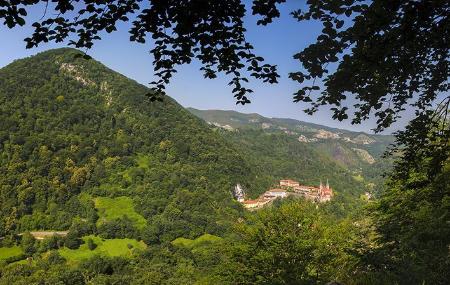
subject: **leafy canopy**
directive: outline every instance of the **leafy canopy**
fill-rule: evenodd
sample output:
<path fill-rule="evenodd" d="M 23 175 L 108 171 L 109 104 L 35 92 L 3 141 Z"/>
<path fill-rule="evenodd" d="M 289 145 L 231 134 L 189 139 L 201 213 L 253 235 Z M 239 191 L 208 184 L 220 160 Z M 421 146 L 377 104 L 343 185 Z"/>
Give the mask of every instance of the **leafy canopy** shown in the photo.
<path fill-rule="evenodd" d="M 300 21 L 309 20 L 320 20 L 324 27 L 316 42 L 294 56 L 307 70 L 289 74 L 291 78 L 301 83 L 307 80 L 313 80 L 313 84 L 307 84 L 295 94 L 295 101 L 311 102 L 312 106 L 307 112 L 315 112 L 320 105 L 333 105 L 334 117 L 340 120 L 348 118 L 348 108 L 342 104 L 349 95 L 354 96 L 359 102 L 354 105 L 356 111 L 352 123 L 362 123 L 373 111 L 378 123 L 377 132 L 389 126 L 398 118 L 411 98 L 418 97 L 410 104 L 419 110 L 426 110 L 441 92 L 447 91 L 449 43 L 449 20 L 450 4 L 446 1 L 363 1 L 359 0 L 339 1 L 308 1 L 310 8 L 306 11 L 297 11 L 292 14 Z M 321 89 L 315 83 L 316 79 L 324 79 L 325 87 L 318 98 L 312 97 L 311 90 Z M 336 70 L 327 67 L 336 63 Z"/>

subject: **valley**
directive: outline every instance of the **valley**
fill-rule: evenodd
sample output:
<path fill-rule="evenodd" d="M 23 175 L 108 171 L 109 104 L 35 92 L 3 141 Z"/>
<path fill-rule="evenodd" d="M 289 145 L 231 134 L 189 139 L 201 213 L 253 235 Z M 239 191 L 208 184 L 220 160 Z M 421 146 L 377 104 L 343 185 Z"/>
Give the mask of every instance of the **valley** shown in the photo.
<path fill-rule="evenodd" d="M 448 285 L 450 275 L 450 1 L 415 0 L 411 1 L 355 0 L 299 1 L 270 0 L 100 1 L 13 1 L 0 1 L 0 279 L 2 285 Z"/>
<path fill-rule="evenodd" d="M 240 182 L 246 190 L 249 199 L 260 195 L 284 177 L 292 177 L 317 186 L 322 176 L 332 179 L 338 199 L 345 209 L 341 214 L 358 205 L 368 185 L 352 178 L 352 171 L 360 171 L 346 165 L 319 147 L 308 143 L 303 144 L 295 138 L 301 133 L 318 131 L 314 136 L 321 141 L 323 148 L 327 139 L 336 140 L 320 127 L 281 119 L 249 118 L 246 122 L 230 117 L 222 120 L 214 119 L 233 128 L 210 126 L 192 115 L 179 105 L 168 97 L 164 102 L 140 104 L 146 92 L 145 88 L 95 62 L 75 58 L 76 50 L 60 49 L 41 53 L 36 56 L 14 62 L 0 71 L 1 116 L 2 128 L 0 133 L 1 151 L 1 177 L 2 229 L 0 235 L 12 245 L 15 235 L 29 232 L 37 239 L 33 232 L 64 232 L 65 235 L 45 236 L 59 240 L 68 239 L 66 247 L 75 251 L 65 256 L 71 260 L 76 254 L 76 248 L 89 237 L 95 239 L 127 239 L 140 240 L 148 245 L 170 242 L 178 238 L 196 238 L 203 234 L 223 235 L 236 219 L 244 215 L 243 209 L 230 195 L 235 184 Z M 345 136 L 359 141 L 363 135 L 347 132 Z M 364 161 L 355 156 L 356 165 L 362 165 Z M 368 137 L 359 147 L 364 147 Z M 377 143 L 372 139 L 368 145 Z M 338 140 L 343 145 L 349 142 Z M 271 127 L 264 127 L 265 121 Z M 261 126 L 260 130 L 253 125 Z"/>
<path fill-rule="evenodd" d="M 386 185 L 383 174 L 391 170 L 393 161 L 381 156 L 394 137 L 353 132 L 290 119 L 268 118 L 255 114 L 245 114 L 232 111 L 186 109 L 168 96 L 161 101 L 148 100 L 151 90 L 91 59 L 83 59 L 79 50 L 64 48 L 44 52 L 12 63 L 0 70 L 0 284 L 13 284 L 18 276 L 32 284 L 37 284 L 45 273 L 48 284 L 277 284 L 278 279 L 300 278 L 306 284 L 322 284 L 335 279 L 362 284 L 372 276 L 365 268 L 361 254 L 378 246 L 372 217 L 367 215 L 367 209 L 375 206 Z"/>
<path fill-rule="evenodd" d="M 323 177 L 328 177 L 333 180 L 338 197 L 344 196 L 350 205 L 357 200 L 359 196 L 364 194 L 377 195 L 381 192 L 384 186 L 383 174 L 389 171 L 393 161 L 382 157 L 384 152 L 393 141 L 393 136 L 387 135 L 374 135 L 333 128 L 290 119 L 267 118 L 257 114 L 246 114 L 233 111 L 211 110 L 199 110 L 188 107 L 188 110 L 206 122 L 214 129 L 237 146 L 249 162 L 253 161 L 256 168 L 265 173 L 264 177 L 256 178 L 260 186 L 259 191 L 248 190 L 249 197 L 256 197 L 282 179 L 286 177 L 291 177 L 309 185 L 318 185 Z"/>

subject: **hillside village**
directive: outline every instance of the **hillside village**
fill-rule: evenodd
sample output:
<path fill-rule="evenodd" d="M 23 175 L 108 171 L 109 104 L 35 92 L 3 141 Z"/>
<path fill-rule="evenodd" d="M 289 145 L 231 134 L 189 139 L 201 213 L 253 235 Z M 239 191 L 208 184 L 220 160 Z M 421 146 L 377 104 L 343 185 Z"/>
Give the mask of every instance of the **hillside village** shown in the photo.
<path fill-rule="evenodd" d="M 298 181 L 287 179 L 285 180 L 280 180 L 278 187 L 270 189 L 262 194 L 257 199 L 251 200 L 246 200 L 245 192 L 240 184 L 237 184 L 234 190 L 234 196 L 238 202 L 240 202 L 246 209 L 255 210 L 263 207 L 272 203 L 275 199 L 279 198 L 283 199 L 289 196 L 301 197 L 316 202 L 325 202 L 330 201 L 333 196 L 333 191 L 328 182 L 324 186 L 321 181 L 319 187 L 302 185 Z"/>

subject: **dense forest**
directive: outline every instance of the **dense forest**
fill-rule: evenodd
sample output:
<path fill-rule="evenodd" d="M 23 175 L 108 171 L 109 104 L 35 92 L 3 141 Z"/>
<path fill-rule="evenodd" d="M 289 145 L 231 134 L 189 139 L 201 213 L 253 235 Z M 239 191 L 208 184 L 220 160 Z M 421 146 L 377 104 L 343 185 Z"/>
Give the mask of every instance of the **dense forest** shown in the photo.
<path fill-rule="evenodd" d="M 0 284 L 323 284 L 333 281 L 349 284 L 445 284 L 450 278 L 448 270 L 450 169 L 448 160 L 442 173 L 431 180 L 427 178 L 427 159 L 405 179 L 392 174 L 379 198 L 368 201 L 360 197 L 367 189 L 366 183 L 356 179 L 350 169 L 335 161 L 325 152 L 294 140 L 284 134 L 250 129 L 232 133 L 211 127 L 166 96 L 163 101 L 151 101 L 146 88 L 92 60 L 85 60 L 74 49 L 57 49 L 14 62 L 0 70 Z M 276 200 L 272 206 L 253 212 L 246 211 L 232 198 L 231 191 L 240 182 L 251 196 L 256 196 L 286 176 L 316 185 L 321 179 L 330 179 L 336 192 L 335 200 L 320 205 L 300 199 Z M 52 236 L 37 241 L 30 231 L 68 231 L 66 236 Z"/>
<path fill-rule="evenodd" d="M 61 49 L 39 54 L 34 57 L 14 62 L 0 71 L 1 116 L 0 120 L 1 162 L 1 235 L 47 229 L 60 230 L 70 228 L 75 217 L 93 223 L 98 221 L 93 198 L 131 196 L 136 211 L 146 219 L 145 240 L 172 240 L 179 236 L 194 237 L 204 232 L 219 233 L 223 231 L 225 220 L 238 216 L 240 211 L 230 198 L 230 190 L 238 182 L 251 184 L 252 172 L 248 165 L 231 146 L 175 102 L 168 99 L 163 102 L 145 103 L 145 88 L 96 62 L 73 58 L 78 52 L 68 49 Z M 195 204 L 196 209 L 187 209 Z"/>

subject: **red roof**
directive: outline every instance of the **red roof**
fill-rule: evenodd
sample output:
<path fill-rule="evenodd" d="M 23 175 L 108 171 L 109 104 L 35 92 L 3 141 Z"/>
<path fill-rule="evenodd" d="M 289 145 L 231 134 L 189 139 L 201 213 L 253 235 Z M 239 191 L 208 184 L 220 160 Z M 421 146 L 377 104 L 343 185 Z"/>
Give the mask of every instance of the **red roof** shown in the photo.
<path fill-rule="evenodd" d="M 278 188 L 274 188 L 276 189 L 271 189 L 266 192 L 286 192 L 286 190 Z"/>
<path fill-rule="evenodd" d="M 242 202 L 244 204 L 254 204 L 260 202 L 257 200 L 247 200 Z"/>

